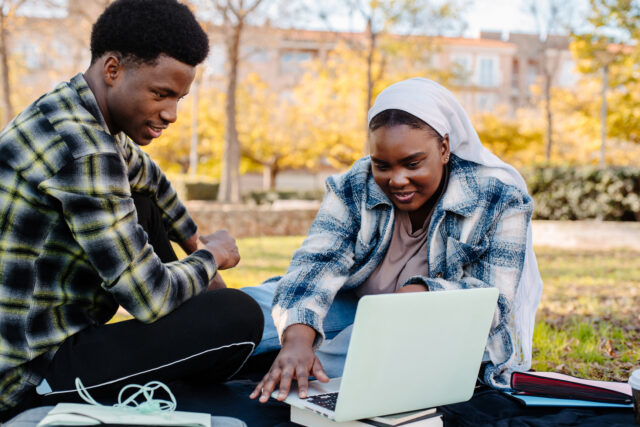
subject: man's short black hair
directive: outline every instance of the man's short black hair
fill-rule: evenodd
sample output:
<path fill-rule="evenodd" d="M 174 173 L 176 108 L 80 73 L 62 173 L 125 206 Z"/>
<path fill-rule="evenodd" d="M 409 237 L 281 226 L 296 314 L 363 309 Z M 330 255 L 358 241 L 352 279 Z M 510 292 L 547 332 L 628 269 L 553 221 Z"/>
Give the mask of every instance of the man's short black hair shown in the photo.
<path fill-rule="evenodd" d="M 91 62 L 93 63 L 104 54 L 111 51 L 120 53 L 124 59 L 130 59 L 136 62 L 152 63 L 162 54 L 194 67 L 205 59 L 209 50 L 208 37 L 188 7 L 175 0 L 116 0 L 102 13 L 93 26 L 91 37 Z"/>

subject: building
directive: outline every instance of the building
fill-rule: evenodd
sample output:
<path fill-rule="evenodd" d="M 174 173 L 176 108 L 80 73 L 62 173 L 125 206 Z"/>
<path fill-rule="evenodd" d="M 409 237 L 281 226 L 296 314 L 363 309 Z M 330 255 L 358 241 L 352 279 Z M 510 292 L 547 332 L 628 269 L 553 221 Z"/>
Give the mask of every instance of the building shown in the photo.
<path fill-rule="evenodd" d="M 512 33 L 505 40 L 500 33 L 482 32 L 478 38 L 440 37 L 429 39 L 430 52 L 425 60 L 425 69 L 447 70 L 452 72 L 455 77 L 446 83 L 457 95 L 460 101 L 470 114 L 492 111 L 501 106 L 514 113 L 519 108 L 533 107 L 536 101 L 531 89 L 533 85 L 541 85 L 545 77 L 544 63 L 551 76 L 553 86 L 569 87 L 575 84 L 578 78 L 569 47 L 569 36 L 551 36 L 545 45 L 541 42 L 539 36 L 534 34 Z M 285 92 L 295 86 L 305 69 L 304 64 L 313 59 L 327 58 L 340 42 L 346 42 L 356 49 L 365 49 L 368 42 L 364 33 L 342 33 L 293 29 L 284 29 L 264 26 L 247 28 L 243 36 L 243 45 L 241 73 L 256 72 L 277 91 Z M 210 31 L 212 42 L 212 51 L 207 61 L 205 75 L 214 80 L 224 80 L 226 55 L 221 27 L 212 27 Z M 412 36 L 404 39 L 406 43 L 420 43 L 429 38 Z M 540 59 L 544 52 L 547 61 Z"/>

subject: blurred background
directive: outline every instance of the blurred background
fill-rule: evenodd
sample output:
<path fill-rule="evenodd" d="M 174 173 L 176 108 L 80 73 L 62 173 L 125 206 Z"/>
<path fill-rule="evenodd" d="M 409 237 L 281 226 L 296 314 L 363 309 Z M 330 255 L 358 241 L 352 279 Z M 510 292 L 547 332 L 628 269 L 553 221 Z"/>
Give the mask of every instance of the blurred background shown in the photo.
<path fill-rule="evenodd" d="M 387 85 L 407 77 L 422 76 L 436 80 L 452 90 L 469 113 L 484 144 L 498 156 L 520 168 L 538 201 L 537 217 L 555 219 L 589 218 L 638 220 L 640 201 L 626 193 L 639 193 L 637 171 L 618 167 L 636 164 L 640 152 L 639 27 L 640 3 L 628 0 L 325 0 L 192 0 L 187 2 L 210 34 L 211 50 L 188 96 L 181 102 L 179 120 L 147 150 L 171 177 L 185 198 L 258 203 L 284 198 L 316 199 L 322 196 L 324 177 L 347 168 L 366 153 L 366 113 L 378 93 Z M 0 118 L 2 126 L 35 98 L 88 66 L 90 26 L 110 0 L 2 0 L 0 22 L 1 89 Z M 590 193 L 570 194 L 577 174 L 593 187 L 604 185 L 605 192 L 614 180 L 619 198 L 614 208 L 607 199 L 581 206 L 578 200 Z"/>

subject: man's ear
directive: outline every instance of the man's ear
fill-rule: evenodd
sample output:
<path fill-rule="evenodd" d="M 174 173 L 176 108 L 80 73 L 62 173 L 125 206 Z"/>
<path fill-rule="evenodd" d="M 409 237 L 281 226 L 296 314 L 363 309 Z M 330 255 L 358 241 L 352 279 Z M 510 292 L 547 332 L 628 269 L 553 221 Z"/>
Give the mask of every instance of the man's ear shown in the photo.
<path fill-rule="evenodd" d="M 104 81 L 107 86 L 113 86 L 120 77 L 123 69 L 123 65 L 120 58 L 115 54 L 108 54 L 103 57 L 102 77 Z"/>

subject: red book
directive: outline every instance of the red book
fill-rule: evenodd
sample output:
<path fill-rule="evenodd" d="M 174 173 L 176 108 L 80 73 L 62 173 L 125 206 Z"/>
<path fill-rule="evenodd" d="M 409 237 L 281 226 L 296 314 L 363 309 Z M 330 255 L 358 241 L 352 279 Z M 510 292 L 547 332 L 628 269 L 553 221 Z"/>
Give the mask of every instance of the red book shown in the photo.
<path fill-rule="evenodd" d="M 511 387 L 519 394 L 547 397 L 582 400 L 609 403 L 632 403 L 631 387 L 627 383 L 606 381 L 588 380 L 552 372 L 513 372 L 511 379 Z"/>

